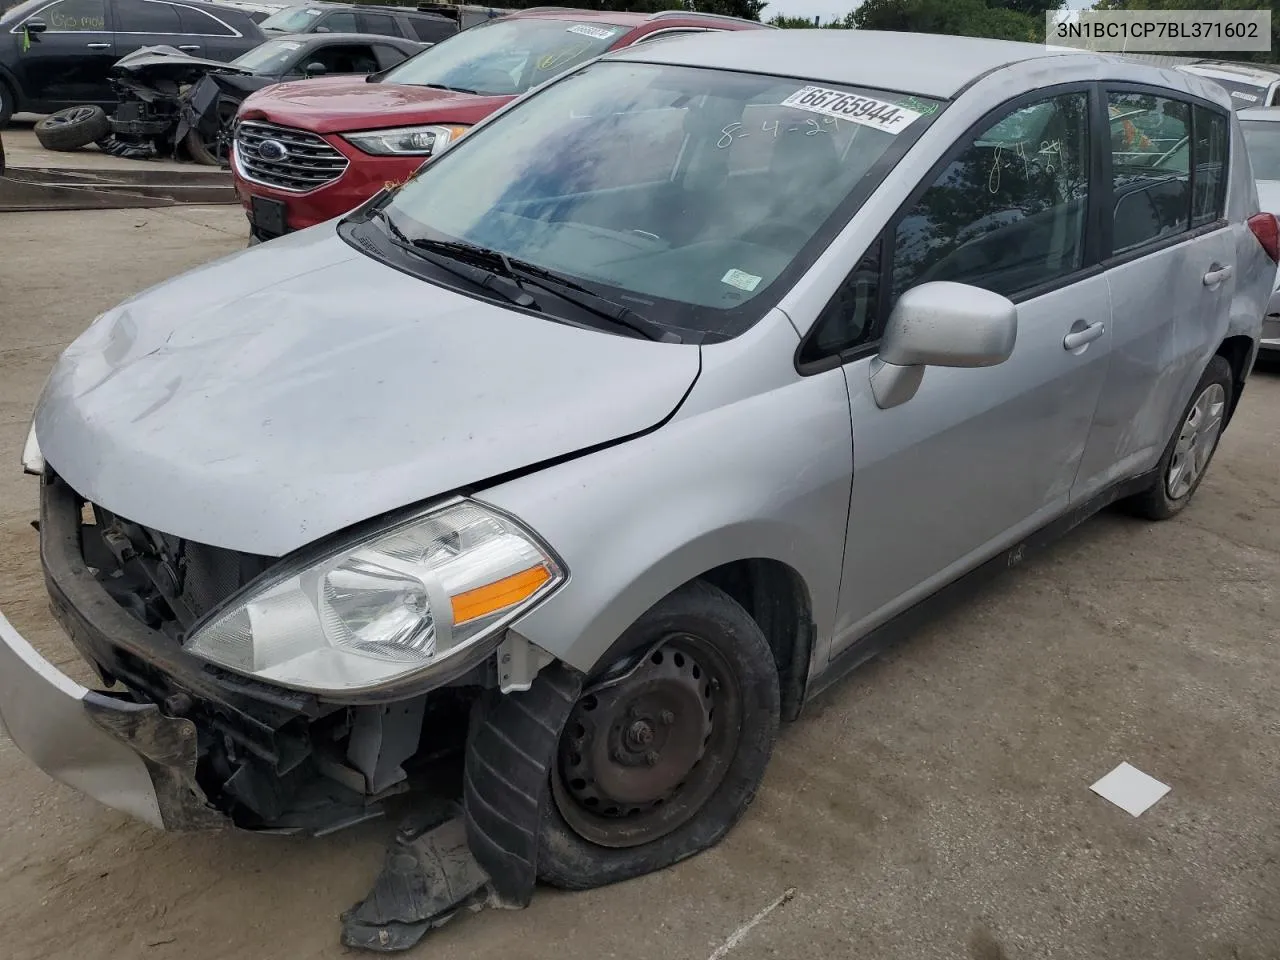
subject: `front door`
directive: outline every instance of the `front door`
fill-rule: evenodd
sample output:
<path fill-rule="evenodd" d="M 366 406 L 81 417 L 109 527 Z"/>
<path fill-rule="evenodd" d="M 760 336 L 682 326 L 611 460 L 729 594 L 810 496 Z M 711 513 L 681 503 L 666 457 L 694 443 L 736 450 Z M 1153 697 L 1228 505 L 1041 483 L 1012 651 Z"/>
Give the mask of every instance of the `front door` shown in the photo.
<path fill-rule="evenodd" d="M 70 106 L 85 104 L 111 105 L 116 100 L 108 80 L 109 69 L 117 58 L 107 0 L 55 0 L 48 5 L 40 8 L 12 29 L 12 40 L 19 45 L 18 64 L 26 94 L 37 112 L 50 112 Z M 47 26 L 44 32 L 26 35 L 25 21 L 41 21 Z"/>
<path fill-rule="evenodd" d="M 833 653 L 1065 510 L 1105 376 L 1110 340 L 1110 309 L 1106 279 L 1097 271 L 1091 197 L 1097 181 L 1089 157 L 1091 90 L 1082 87 L 1024 97 L 988 118 L 962 139 L 883 234 L 880 246 L 889 263 L 878 269 L 867 263 L 850 278 L 863 290 L 887 281 L 889 289 L 877 297 L 860 296 L 884 316 L 904 290 L 932 279 L 962 282 L 1004 294 L 1018 303 L 1018 335 L 1013 355 L 1001 366 L 979 369 L 928 368 L 917 394 L 897 407 L 878 408 L 868 381 L 875 358 L 870 355 L 845 365 L 853 425 L 854 469 L 846 552 Z M 859 323 L 863 329 L 883 329 L 883 317 Z"/>

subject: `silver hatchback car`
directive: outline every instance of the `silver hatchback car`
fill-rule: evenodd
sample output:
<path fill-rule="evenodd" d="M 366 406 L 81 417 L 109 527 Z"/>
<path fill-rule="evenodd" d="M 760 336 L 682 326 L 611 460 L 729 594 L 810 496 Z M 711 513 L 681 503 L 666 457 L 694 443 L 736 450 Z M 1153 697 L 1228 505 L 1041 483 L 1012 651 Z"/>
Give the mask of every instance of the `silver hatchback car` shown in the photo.
<path fill-rule="evenodd" d="M 1277 220 L 1262 213 L 1230 97 L 1212 81 L 1095 55 L 965 38 L 820 30 L 704 35 L 638 46 L 578 68 L 492 116 L 408 183 L 340 219 L 199 268 L 103 314 L 58 360 L 35 413 L 25 464 L 41 477 L 40 551 L 54 611 L 105 687 L 90 691 L 65 678 L 0 618 L 0 713 L 15 743 L 50 774 L 157 825 L 324 830 L 368 816 L 390 794 L 441 786 L 421 771 L 452 749 L 462 760 L 456 788 L 470 852 L 506 903 L 526 902 L 536 878 L 570 888 L 612 883 L 667 865 L 716 843 L 745 810 L 759 786 L 781 721 L 974 579 L 1021 562 L 1029 551 L 1118 500 L 1151 520 L 1175 516 L 1195 493 L 1249 376 L 1277 267 Z"/>

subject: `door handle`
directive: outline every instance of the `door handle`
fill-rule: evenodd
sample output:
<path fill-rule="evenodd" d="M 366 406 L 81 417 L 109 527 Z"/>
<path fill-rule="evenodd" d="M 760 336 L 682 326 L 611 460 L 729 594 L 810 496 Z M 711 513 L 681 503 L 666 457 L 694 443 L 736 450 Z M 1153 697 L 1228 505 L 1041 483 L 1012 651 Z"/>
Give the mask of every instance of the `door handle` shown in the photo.
<path fill-rule="evenodd" d="M 1081 348 L 1101 337 L 1105 331 L 1105 324 L 1101 321 L 1081 327 L 1078 326 L 1085 321 L 1077 321 L 1072 331 L 1064 337 L 1063 347 L 1070 352 Z"/>
<path fill-rule="evenodd" d="M 101 42 L 92 42 L 85 45 L 89 48 L 87 49 L 100 50 L 110 49 L 111 43 Z"/>
<path fill-rule="evenodd" d="M 185 45 L 179 45 L 178 48 L 179 50 L 187 52 L 196 51 L 200 49 L 200 45 L 196 44 L 187 44 Z"/>
<path fill-rule="evenodd" d="M 1231 277 L 1234 269 L 1228 265 L 1212 269 L 1203 276 L 1203 282 L 1205 286 L 1212 287 Z"/>

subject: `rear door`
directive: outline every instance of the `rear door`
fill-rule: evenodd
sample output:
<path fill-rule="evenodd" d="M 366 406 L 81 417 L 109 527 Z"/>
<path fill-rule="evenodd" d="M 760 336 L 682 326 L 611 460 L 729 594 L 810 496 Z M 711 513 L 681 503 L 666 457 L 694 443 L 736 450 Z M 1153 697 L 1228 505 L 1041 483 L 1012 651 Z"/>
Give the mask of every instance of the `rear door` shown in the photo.
<path fill-rule="evenodd" d="M 1081 500 L 1115 480 L 1148 470 L 1158 461 L 1195 380 L 1217 330 L 1223 329 L 1234 290 L 1235 241 L 1224 214 L 1230 120 L 1223 108 L 1162 89 L 1111 83 L 1105 88 L 1111 143 L 1103 158 L 1111 213 L 1104 221 L 1105 272 L 1112 302 L 1114 347 L 1110 370 L 1071 498 Z"/>
<path fill-rule="evenodd" d="M 116 100 L 108 79 L 109 70 L 118 57 L 111 27 L 112 11 L 105 0 L 51 0 L 10 29 L 19 51 L 18 63 L 27 95 L 39 112 L 50 112 L 70 106 L 97 103 L 109 108 Z M 32 20 L 44 22 L 46 30 L 25 40 L 25 24 Z"/>

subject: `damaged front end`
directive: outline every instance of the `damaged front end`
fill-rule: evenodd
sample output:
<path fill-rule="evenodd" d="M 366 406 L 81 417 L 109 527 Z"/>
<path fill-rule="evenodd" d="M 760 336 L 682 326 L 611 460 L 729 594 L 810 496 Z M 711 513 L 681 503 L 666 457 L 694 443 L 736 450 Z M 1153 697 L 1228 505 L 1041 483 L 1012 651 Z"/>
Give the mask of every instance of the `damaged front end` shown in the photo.
<path fill-rule="evenodd" d="M 207 165 L 225 163 L 230 140 L 229 130 L 239 104 L 253 92 L 277 81 L 273 78 L 257 76 L 249 70 L 223 62 L 194 57 L 168 45 L 142 48 L 116 62 L 112 69 L 112 83 L 120 100 L 110 120 L 111 135 L 101 148 L 112 155 L 141 159 L 157 157 L 188 158 Z"/>
<path fill-rule="evenodd" d="M 421 682 L 421 671 L 378 663 L 371 669 L 394 678 L 375 691 L 320 692 L 285 686 L 227 669 L 189 651 L 192 640 L 223 624 L 249 624 L 263 645 L 282 624 L 305 635 L 307 615 L 289 607 L 271 609 L 292 571 L 321 569 L 328 601 L 345 623 L 386 628 L 386 611 L 361 595 L 359 577 L 392 578 L 392 568 L 374 569 L 367 544 L 381 545 L 385 556 L 415 560 L 412 535 L 425 521 L 432 535 L 452 535 L 435 511 L 329 554 L 344 562 L 298 563 L 194 543 L 150 529 L 87 502 L 46 466 L 41 477 L 41 558 L 53 613 L 108 690 L 89 690 L 71 681 L 45 660 L 0 615 L 0 720 L 23 752 L 54 777 L 159 828 L 179 830 L 237 827 L 260 831 L 320 835 L 382 815 L 390 797 L 412 793 L 411 816 L 401 829 L 374 892 L 345 917 L 345 942 L 373 949 L 404 949 L 467 904 L 492 897 L 505 905 L 524 906 L 532 894 L 536 871 L 536 825 L 559 732 L 581 687 L 581 674 L 558 663 L 534 676 L 550 657 L 530 655 L 528 643 L 504 629 L 514 583 L 508 575 L 497 590 L 453 592 L 451 614 L 430 627 L 436 643 L 462 646 L 469 614 L 487 617 L 500 629 L 472 631 L 483 640 Z M 465 532 L 447 544 L 441 568 L 476 544 L 489 551 L 482 562 L 511 567 L 512 540 L 494 533 L 501 525 Z M 331 686 L 358 673 L 358 663 L 287 660 L 277 662 L 316 670 Z M 495 735 L 494 716 L 516 708 L 501 691 L 524 689 L 515 726 Z M 428 603 L 450 602 L 433 594 L 447 573 L 430 583 Z M 263 654 L 245 664 L 265 670 Z M 548 555 L 549 587 L 558 573 Z"/>

